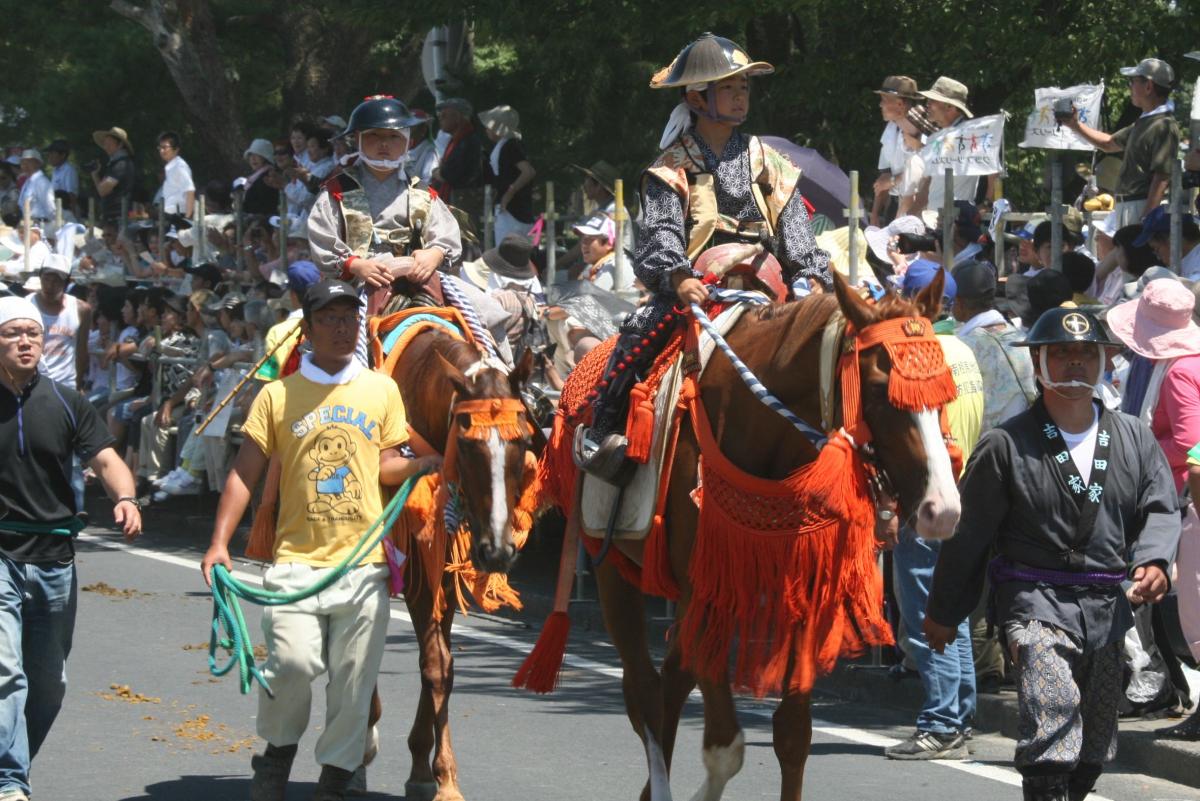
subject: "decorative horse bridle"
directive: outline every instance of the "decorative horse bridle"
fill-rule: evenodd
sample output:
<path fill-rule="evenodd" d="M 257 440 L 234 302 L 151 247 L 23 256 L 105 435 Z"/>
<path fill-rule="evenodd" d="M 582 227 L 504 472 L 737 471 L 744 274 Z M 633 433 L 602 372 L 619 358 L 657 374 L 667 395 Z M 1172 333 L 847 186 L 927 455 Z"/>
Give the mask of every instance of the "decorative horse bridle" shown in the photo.
<path fill-rule="evenodd" d="M 868 491 L 877 511 L 883 507 L 883 496 L 894 497 L 894 486 L 873 445 L 871 432 L 862 416 L 859 357 L 863 350 L 879 345 L 886 348 L 893 363 L 888 388 L 890 402 L 894 407 L 911 411 L 940 408 L 956 397 L 956 389 L 942 350 L 927 318 L 903 317 L 879 321 L 867 326 L 860 333 L 847 329 L 838 368 L 842 385 L 843 426 L 836 434 L 845 438 L 861 460 L 868 480 Z M 798 417 L 766 388 L 727 343 L 698 304 L 692 303 L 691 308 L 694 319 L 724 353 L 754 396 L 790 423 L 819 451 L 827 444 L 829 437 Z M 768 303 L 768 299 L 760 293 L 721 289 L 709 287 L 710 298 L 724 302 Z M 953 442 L 943 412 L 942 419 L 943 437 L 949 447 Z"/>
<path fill-rule="evenodd" d="M 512 442 L 534 434 L 534 429 L 529 420 L 529 412 L 524 402 L 518 398 L 490 398 L 459 401 L 452 397 L 449 415 L 450 423 L 442 469 L 443 485 L 448 495 L 444 513 L 444 521 L 448 532 L 457 531 L 462 522 L 461 511 L 461 490 L 459 485 L 457 441 L 460 436 L 476 440 L 488 440 L 492 431 L 497 433 L 501 442 Z M 463 428 L 459 423 L 460 417 L 469 416 L 469 426 Z"/>

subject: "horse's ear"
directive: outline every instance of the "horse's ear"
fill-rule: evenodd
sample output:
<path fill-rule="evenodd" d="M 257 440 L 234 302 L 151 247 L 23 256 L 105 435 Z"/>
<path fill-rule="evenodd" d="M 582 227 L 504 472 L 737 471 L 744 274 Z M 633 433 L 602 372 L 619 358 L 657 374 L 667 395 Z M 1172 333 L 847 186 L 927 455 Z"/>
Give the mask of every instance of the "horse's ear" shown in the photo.
<path fill-rule="evenodd" d="M 877 317 L 875 312 L 846 281 L 837 270 L 831 269 L 835 295 L 844 316 L 859 332 L 876 321 Z"/>
<path fill-rule="evenodd" d="M 528 380 L 532 372 L 533 364 L 533 350 L 526 348 L 524 354 L 509 375 L 508 379 L 510 388 L 514 396 L 520 397 L 521 389 Z"/>
<path fill-rule="evenodd" d="M 945 268 L 940 268 L 931 283 L 924 289 L 919 292 L 915 300 L 921 315 L 932 321 L 938 318 L 941 308 L 945 285 Z"/>
<path fill-rule="evenodd" d="M 436 353 L 437 357 L 442 364 L 445 374 L 457 393 L 460 399 L 470 397 L 471 393 L 469 385 L 469 381 L 462 371 L 450 362 L 440 353 Z"/>

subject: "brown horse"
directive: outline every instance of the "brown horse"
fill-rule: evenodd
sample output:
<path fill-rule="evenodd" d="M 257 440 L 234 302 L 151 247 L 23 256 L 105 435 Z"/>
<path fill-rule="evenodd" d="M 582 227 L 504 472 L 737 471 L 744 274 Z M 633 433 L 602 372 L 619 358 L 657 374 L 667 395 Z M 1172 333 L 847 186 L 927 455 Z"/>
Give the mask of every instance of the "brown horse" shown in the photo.
<path fill-rule="evenodd" d="M 391 374 L 399 386 L 415 441 L 422 440 L 442 455 L 453 452 L 461 489 L 466 520 L 472 533 L 472 559 L 477 569 L 490 573 L 507 573 L 517 557 L 517 547 L 513 540 L 512 513 L 520 495 L 526 452 L 531 446 L 530 436 L 504 437 L 495 429 L 482 436 L 469 436 L 474 417 L 459 411 L 477 401 L 514 401 L 530 370 L 527 358 L 510 373 L 500 361 L 483 356 L 475 347 L 433 328 L 416 334 L 397 362 Z M 408 740 L 412 763 L 404 794 L 408 801 L 456 801 L 461 799 L 448 719 L 448 705 L 454 678 L 451 640 L 456 576 L 448 571 L 440 576 L 443 603 L 429 585 L 438 579 L 423 574 L 423 561 L 411 554 L 405 563 L 405 600 L 420 647 L 421 694 L 417 712 Z M 377 719 L 381 710 L 374 708 L 372 718 Z M 452 429 L 456 434 L 454 443 L 450 442 Z"/>
<path fill-rule="evenodd" d="M 610 557 L 596 569 L 602 613 L 623 665 L 623 687 L 628 717 L 643 743 L 651 775 L 640 797 L 645 801 L 670 801 L 669 772 L 682 706 L 698 683 L 704 699 L 703 759 L 707 777 L 693 801 L 716 801 L 743 763 L 744 741 L 735 713 L 728 652 L 711 661 L 718 666 L 702 673 L 689 667 L 682 642 L 695 589 L 693 555 L 700 515 L 691 495 L 698 485 L 699 440 L 685 418 L 674 457 L 664 517 L 668 564 L 679 586 L 676 626 L 660 675 L 647 648 L 642 592 Z M 822 327 L 837 307 L 858 333 L 887 318 L 932 317 L 937 314 L 943 285 L 940 277 L 913 304 L 891 295 L 873 307 L 860 298 L 835 274 L 835 299 L 827 294 L 747 312 L 726 340 L 766 387 L 802 419 L 819 427 L 820 407 L 818 368 Z M 890 478 L 904 517 L 912 517 L 921 537 L 950 537 L 960 509 L 949 457 L 936 410 L 904 411 L 891 404 L 888 385 L 892 363 L 885 347 L 873 346 L 858 354 L 862 419 L 873 436 L 874 462 Z M 727 357 L 715 355 L 698 384 L 698 396 L 723 455 L 738 468 L 760 478 L 781 481 L 818 456 L 816 448 L 788 422 L 759 402 L 742 382 Z M 782 701 L 774 715 L 774 748 L 782 770 L 781 800 L 801 799 L 803 772 L 811 741 L 810 691 L 795 689 L 796 652 L 785 659 Z M 617 541 L 621 554 L 641 566 L 647 553 L 645 542 Z M 826 576 L 802 576 L 806 586 L 818 585 Z M 706 463 L 704 494 L 708 498 L 711 475 Z M 797 624 L 794 642 L 803 639 Z M 940 349 L 932 345 L 942 368 Z"/>

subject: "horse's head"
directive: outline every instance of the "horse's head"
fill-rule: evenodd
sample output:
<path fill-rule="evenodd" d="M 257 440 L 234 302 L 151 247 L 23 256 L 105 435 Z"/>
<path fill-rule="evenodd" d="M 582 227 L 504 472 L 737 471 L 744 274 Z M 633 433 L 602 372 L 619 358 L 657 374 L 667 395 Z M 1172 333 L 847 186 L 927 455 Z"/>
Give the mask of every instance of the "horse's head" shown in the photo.
<path fill-rule="evenodd" d="M 462 372 L 447 363 L 450 380 L 455 389 L 450 435 L 455 439 L 446 448 L 454 451 L 452 470 L 461 486 L 465 517 L 473 537 L 472 558 L 476 567 L 487 572 L 507 572 L 516 561 L 517 549 L 513 536 L 513 511 L 522 493 L 527 452 L 530 448 L 533 429 L 519 391 L 530 371 L 531 355 L 528 351 L 518 367 L 510 373 L 502 362 L 486 356 Z"/>
<path fill-rule="evenodd" d="M 878 464 L 889 480 L 900 504 L 902 520 L 910 521 L 921 538 L 942 539 L 951 537 L 960 514 L 960 502 L 948 447 L 940 423 L 941 407 L 954 396 L 952 380 L 939 345 L 931 343 L 932 323 L 940 309 L 945 276 L 940 271 L 932 284 L 910 302 L 890 292 L 876 305 L 867 304 L 838 274 L 834 275 L 835 292 L 844 315 L 860 336 L 859 369 L 862 417 L 868 429 Z M 906 318 L 906 323 L 894 322 L 895 336 L 882 334 L 890 329 L 871 326 Z M 926 318 L 915 322 L 910 318 Z"/>

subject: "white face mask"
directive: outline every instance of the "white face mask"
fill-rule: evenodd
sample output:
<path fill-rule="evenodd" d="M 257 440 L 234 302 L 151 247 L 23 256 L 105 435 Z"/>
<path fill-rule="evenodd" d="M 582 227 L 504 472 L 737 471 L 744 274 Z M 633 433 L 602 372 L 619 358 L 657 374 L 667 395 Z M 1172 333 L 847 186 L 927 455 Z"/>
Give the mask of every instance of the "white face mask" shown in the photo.
<path fill-rule="evenodd" d="M 358 155 L 360 161 L 370 167 L 380 170 L 395 170 L 400 168 L 407 160 L 407 152 L 409 140 L 409 133 L 407 129 L 402 129 L 401 132 L 404 142 L 404 152 L 398 158 L 392 159 L 373 159 L 368 157 L 363 150 L 362 143 L 362 133 L 359 134 L 359 140 Z"/>
<path fill-rule="evenodd" d="M 1106 360 L 1103 346 L 1096 344 L 1099 357 L 1099 362 L 1096 377 L 1092 383 L 1076 380 L 1064 382 L 1057 382 L 1050 380 L 1047 362 L 1048 346 L 1044 346 L 1039 349 L 1039 378 L 1042 385 L 1052 391 L 1075 388 L 1093 390 L 1102 383 Z"/>

